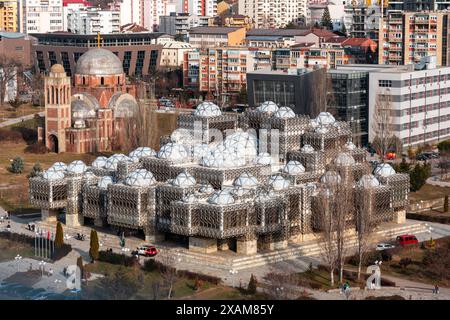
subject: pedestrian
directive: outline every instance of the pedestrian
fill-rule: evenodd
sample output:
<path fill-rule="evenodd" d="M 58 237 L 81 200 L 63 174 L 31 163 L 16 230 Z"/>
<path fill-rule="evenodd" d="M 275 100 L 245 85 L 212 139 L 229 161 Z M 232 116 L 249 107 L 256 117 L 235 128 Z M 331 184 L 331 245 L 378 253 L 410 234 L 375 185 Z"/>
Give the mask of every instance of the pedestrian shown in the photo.
<path fill-rule="evenodd" d="M 50 268 L 48 274 L 49 277 L 53 276 L 53 270 L 54 269 Z"/>
<path fill-rule="evenodd" d="M 7 228 L 6 226 L 7 231 L 10 231 L 11 227 L 11 226 L 8 222 Z"/>
<path fill-rule="evenodd" d="M 434 291 L 435 294 L 439 294 L 439 287 L 436 283 Z"/>

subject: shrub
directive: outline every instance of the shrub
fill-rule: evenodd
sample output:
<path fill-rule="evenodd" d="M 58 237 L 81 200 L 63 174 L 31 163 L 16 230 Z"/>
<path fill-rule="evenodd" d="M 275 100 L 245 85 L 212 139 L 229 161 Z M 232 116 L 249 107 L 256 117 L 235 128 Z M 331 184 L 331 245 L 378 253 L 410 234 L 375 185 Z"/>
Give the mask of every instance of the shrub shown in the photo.
<path fill-rule="evenodd" d="M 221 279 L 217 277 L 198 273 L 193 272 L 185 270 L 178 270 L 177 273 L 178 276 L 187 278 L 188 279 L 196 279 L 200 280 L 204 282 L 208 282 L 216 285 L 220 285 Z"/>
<path fill-rule="evenodd" d="M 195 281 L 194 286 L 194 290 L 196 291 L 200 290 L 203 286 L 203 282 L 199 279 L 197 278 Z"/>
<path fill-rule="evenodd" d="M 55 239 L 55 248 L 61 248 L 64 243 L 63 229 L 61 224 L 59 221 L 57 224 Z"/>
<path fill-rule="evenodd" d="M 126 255 L 107 251 L 99 251 L 97 260 L 100 261 L 117 265 L 129 266 L 133 266 L 135 263 L 136 258 L 129 256 L 124 256 Z"/>
<path fill-rule="evenodd" d="M 90 241 L 90 247 L 89 254 L 90 256 L 93 261 L 97 260 L 99 256 L 99 246 L 98 235 L 96 230 L 91 230 Z"/>
<path fill-rule="evenodd" d="M 24 169 L 24 162 L 22 158 L 21 157 L 18 157 L 14 158 L 9 169 L 10 172 L 18 174 L 22 173 Z"/>
<path fill-rule="evenodd" d="M 39 154 L 43 154 L 48 153 L 48 150 L 45 144 L 37 142 L 38 143 L 31 144 L 27 146 L 24 150 L 25 153 Z"/>
<path fill-rule="evenodd" d="M 0 129 L 0 141 L 7 142 L 5 141 L 11 142 L 19 143 L 22 139 L 22 135 L 19 132 L 5 129 Z"/>
<path fill-rule="evenodd" d="M 399 261 L 399 265 L 403 268 L 407 268 L 412 262 L 413 261 L 409 258 L 403 258 Z"/>
<path fill-rule="evenodd" d="M 250 280 L 248 284 L 247 291 L 248 294 L 256 294 L 257 290 L 257 282 L 256 278 L 252 273 Z"/>
<path fill-rule="evenodd" d="M 43 171 L 41 166 L 39 162 L 36 162 L 31 171 L 28 175 L 27 177 L 30 178 L 35 177 Z"/>

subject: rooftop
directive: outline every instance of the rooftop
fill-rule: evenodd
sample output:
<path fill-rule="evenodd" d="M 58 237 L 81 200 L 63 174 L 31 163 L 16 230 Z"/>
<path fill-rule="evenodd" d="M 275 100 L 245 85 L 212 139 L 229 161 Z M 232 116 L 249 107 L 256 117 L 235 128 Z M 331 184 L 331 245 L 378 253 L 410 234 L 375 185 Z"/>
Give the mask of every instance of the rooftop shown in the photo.
<path fill-rule="evenodd" d="M 196 27 L 189 30 L 190 35 L 191 34 L 230 34 L 228 33 L 234 32 L 243 28 L 233 27 L 211 27 L 207 26 L 209 27 Z"/>

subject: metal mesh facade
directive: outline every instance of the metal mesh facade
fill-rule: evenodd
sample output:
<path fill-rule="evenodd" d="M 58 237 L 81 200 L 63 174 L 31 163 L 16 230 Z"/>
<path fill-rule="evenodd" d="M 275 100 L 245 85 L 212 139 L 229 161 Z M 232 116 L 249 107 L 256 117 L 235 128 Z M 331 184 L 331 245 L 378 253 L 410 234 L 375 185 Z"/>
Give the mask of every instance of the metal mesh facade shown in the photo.
<path fill-rule="evenodd" d="M 405 210 L 408 203 L 409 176 L 384 170 L 381 177 L 370 175 L 371 167 L 366 161 L 366 151 L 355 147 L 351 142 L 351 131 L 348 124 L 336 121 L 328 114 L 312 120 L 305 116 L 292 115 L 285 107 L 273 113 L 278 107 L 272 103 L 259 110 L 250 110 L 243 114 L 222 114 L 218 107 L 207 103 L 194 114 L 180 114 L 178 120 L 179 131 L 161 138 L 161 148 L 158 154 L 151 153 L 134 158 L 122 156 L 115 170 L 104 169 L 101 165 L 87 168 L 85 172 L 76 174 L 68 172 L 61 166 L 61 173 L 48 176 L 62 179 L 46 179 L 42 176 L 30 179 L 30 203 L 43 209 L 66 209 L 66 214 L 78 214 L 90 218 L 106 220 L 110 225 L 115 227 L 144 230 L 146 235 L 157 230 L 184 236 L 212 238 L 224 243 L 233 240 L 257 239 L 262 248 L 271 242 L 286 241 L 300 235 L 311 234 L 315 229 L 318 206 L 317 189 L 326 187 L 327 179 L 333 178 L 351 185 L 354 193 L 354 208 L 358 207 L 363 198 L 369 202 L 368 212 L 375 223 L 393 220 L 395 210 Z M 209 142 L 209 129 L 217 129 L 222 132 L 236 132 L 235 140 L 199 145 L 203 141 L 196 141 L 194 132 L 196 121 Z M 280 154 L 270 155 L 274 133 L 279 137 L 278 145 Z M 237 128 L 256 130 L 258 139 L 243 132 Z M 351 209 L 348 221 L 354 225 L 356 209 Z M 195 147 L 204 148 L 205 154 L 194 154 Z"/>

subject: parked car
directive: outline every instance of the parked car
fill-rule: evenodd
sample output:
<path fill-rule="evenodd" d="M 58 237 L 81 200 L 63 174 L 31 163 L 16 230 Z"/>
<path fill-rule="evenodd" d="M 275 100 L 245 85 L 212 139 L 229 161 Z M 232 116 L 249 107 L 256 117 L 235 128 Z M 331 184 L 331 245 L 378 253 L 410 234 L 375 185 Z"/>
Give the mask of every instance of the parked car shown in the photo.
<path fill-rule="evenodd" d="M 147 257 L 151 257 L 156 256 L 159 252 L 159 251 L 155 246 L 151 245 L 142 245 L 144 246 L 139 247 L 137 251 L 137 252 L 138 255 L 142 255 Z"/>
<path fill-rule="evenodd" d="M 386 159 L 389 160 L 394 160 L 396 157 L 396 153 L 394 152 L 388 152 L 386 155 Z"/>
<path fill-rule="evenodd" d="M 396 241 L 399 245 L 403 246 L 412 245 L 417 245 L 419 242 L 416 236 L 414 235 L 410 235 L 407 234 L 403 235 L 397 236 Z"/>
<path fill-rule="evenodd" d="M 387 249 L 391 249 L 395 248 L 395 245 L 387 243 L 379 243 L 378 245 L 377 243 L 376 250 L 379 251 L 385 250 Z"/>

